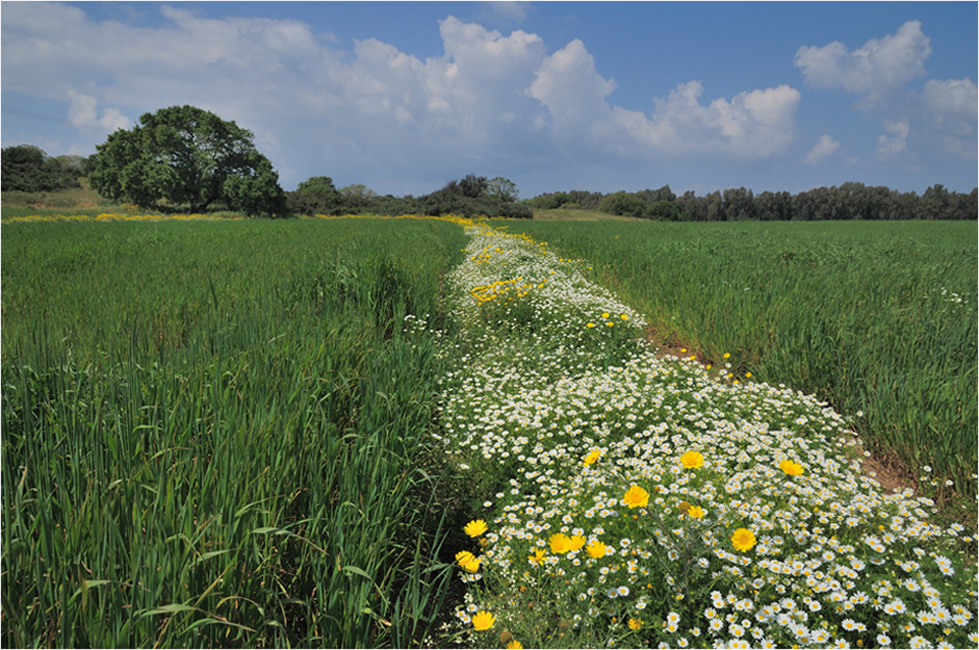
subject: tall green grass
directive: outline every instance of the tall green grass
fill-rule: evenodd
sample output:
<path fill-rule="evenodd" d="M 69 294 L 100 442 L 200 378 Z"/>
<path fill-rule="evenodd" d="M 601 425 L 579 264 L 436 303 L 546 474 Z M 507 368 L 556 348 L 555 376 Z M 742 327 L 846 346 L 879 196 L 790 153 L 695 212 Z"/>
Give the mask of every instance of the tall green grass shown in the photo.
<path fill-rule="evenodd" d="M 435 495 L 440 460 L 429 447 L 437 379 L 448 361 L 436 353 L 436 329 L 451 330 L 441 299 L 442 275 L 458 261 L 465 240 L 461 227 L 441 222 L 345 221 L 198 223 L 15 224 L 3 226 L 2 280 L 3 645 L 21 647 L 406 646 L 418 644 L 431 627 L 446 595 L 451 568 L 439 559 L 447 523 Z M 406 314 L 428 315 L 428 328 L 403 329 Z"/>
<path fill-rule="evenodd" d="M 977 239 L 974 225 L 954 222 L 713 223 L 709 224 L 532 222 L 511 225 L 509 232 L 528 232 L 562 254 L 585 259 L 593 277 L 645 314 L 661 344 L 691 347 L 718 367 L 728 351 L 734 376 L 780 384 L 817 394 L 848 415 L 862 414 L 855 424 L 870 447 L 900 456 L 931 494 L 941 498 L 952 487 L 974 504 L 977 454 Z"/>

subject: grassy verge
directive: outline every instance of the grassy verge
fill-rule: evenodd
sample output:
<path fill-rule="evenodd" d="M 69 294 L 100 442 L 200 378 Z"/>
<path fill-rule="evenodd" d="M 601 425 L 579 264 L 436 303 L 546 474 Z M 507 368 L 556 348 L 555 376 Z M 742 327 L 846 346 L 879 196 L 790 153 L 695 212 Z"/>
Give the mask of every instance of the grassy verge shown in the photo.
<path fill-rule="evenodd" d="M 853 647 L 972 647 L 978 640 L 973 538 L 960 524 L 937 525 L 933 500 L 905 492 L 890 494 L 861 472 L 849 421 L 817 398 L 789 389 L 733 376 L 734 365 L 723 352 L 712 372 L 692 359 L 664 359 L 639 341 L 648 323 L 616 297 L 589 281 L 587 264 L 561 260 L 527 236 L 510 236 L 483 230 L 469 246 L 466 261 L 450 274 L 466 363 L 444 381 L 442 442 L 448 454 L 484 494 L 464 530 L 470 538 L 457 552 L 458 573 L 470 589 L 455 617 L 472 645 L 484 647 Z"/>
<path fill-rule="evenodd" d="M 442 222 L 315 221 L 174 223 L 12 224 L 3 225 L 2 579 L 3 646 L 24 647 L 408 646 L 420 642 L 434 623 L 448 588 L 448 567 L 439 557 L 447 532 L 443 509 L 434 500 L 443 460 L 430 450 L 436 382 L 449 366 L 436 341 L 453 330 L 441 298 L 442 275 L 458 261 L 464 240 L 460 227 Z"/>

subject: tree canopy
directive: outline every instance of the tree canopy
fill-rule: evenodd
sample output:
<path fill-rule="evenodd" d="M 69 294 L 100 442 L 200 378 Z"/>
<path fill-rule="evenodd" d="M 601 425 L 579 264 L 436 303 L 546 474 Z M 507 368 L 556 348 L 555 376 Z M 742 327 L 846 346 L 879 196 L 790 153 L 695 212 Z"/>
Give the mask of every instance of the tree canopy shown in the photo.
<path fill-rule="evenodd" d="M 882 186 L 867 186 L 858 182 L 848 182 L 839 186 L 816 188 L 796 194 L 766 191 L 755 195 L 752 190 L 741 187 L 714 191 L 699 197 L 691 190 L 677 197 L 667 185 L 657 190 L 647 189 L 632 193 L 623 191 L 606 194 L 574 190 L 567 192 L 544 193 L 525 202 L 536 209 L 552 209 L 565 206 L 573 206 L 615 214 L 662 221 L 819 220 L 843 220 L 978 219 L 977 188 L 967 194 L 950 191 L 940 184 L 932 185 L 920 196 L 913 192 L 901 192 Z"/>
<path fill-rule="evenodd" d="M 87 159 L 77 156 L 67 155 L 51 158 L 37 146 L 25 144 L 4 148 L 0 156 L 2 171 L 2 190 L 7 191 L 42 192 L 81 187 L 78 178 L 86 172 Z"/>
<path fill-rule="evenodd" d="M 202 109 L 190 106 L 175 106 L 142 115 L 138 124 L 130 130 L 118 130 L 110 135 L 105 143 L 98 145 L 90 180 L 92 188 L 109 199 L 131 202 L 142 207 L 157 207 L 162 201 L 171 206 L 187 206 L 191 212 L 203 211 L 214 205 L 223 204 L 226 208 L 254 215 L 272 215 L 285 212 L 285 195 L 278 182 L 278 176 L 268 159 L 255 148 L 251 132 Z"/>

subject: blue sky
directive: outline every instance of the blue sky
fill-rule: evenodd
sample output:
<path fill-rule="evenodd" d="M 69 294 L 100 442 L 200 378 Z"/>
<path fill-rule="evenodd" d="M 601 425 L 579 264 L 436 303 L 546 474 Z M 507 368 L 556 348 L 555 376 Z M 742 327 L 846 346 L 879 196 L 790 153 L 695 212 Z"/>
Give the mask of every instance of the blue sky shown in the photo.
<path fill-rule="evenodd" d="M 116 128 L 131 128 L 142 114 L 173 105 L 194 104 L 250 130 L 288 191 L 310 176 L 330 175 L 338 186 L 361 183 L 382 194 L 425 194 L 469 173 L 512 179 L 525 199 L 543 192 L 576 189 L 607 192 L 662 187 L 702 194 L 731 187 L 794 192 L 852 181 L 921 193 L 935 182 L 965 193 L 977 185 L 977 2 L 678 2 L 430 2 L 150 2 L 3 2 L 0 8 L 2 147 L 30 142 L 51 154 L 90 154 Z"/>

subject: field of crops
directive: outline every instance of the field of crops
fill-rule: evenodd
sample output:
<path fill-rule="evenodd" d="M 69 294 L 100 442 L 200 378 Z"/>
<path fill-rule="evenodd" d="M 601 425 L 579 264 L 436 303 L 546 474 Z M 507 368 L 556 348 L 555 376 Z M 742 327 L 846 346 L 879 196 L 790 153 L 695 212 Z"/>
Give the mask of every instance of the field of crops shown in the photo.
<path fill-rule="evenodd" d="M 21 646 L 275 646 L 678 647 L 966 647 L 978 644 L 974 530 L 934 518 L 933 501 L 905 491 L 890 494 L 863 473 L 852 430 L 869 446 L 906 454 L 933 497 L 976 496 L 976 240 L 968 224 L 670 224 L 615 222 L 472 222 L 452 219 L 3 223 L 3 644 Z M 685 358 L 664 357 L 646 341 L 651 332 Z"/>
<path fill-rule="evenodd" d="M 12 647 L 404 646 L 423 636 L 441 607 L 451 573 L 438 556 L 447 532 L 438 509 L 430 507 L 442 462 L 429 451 L 436 381 L 447 369 L 431 330 L 443 327 L 442 275 L 460 259 L 464 232 L 455 224 L 434 220 L 398 223 L 305 222 L 17 223 L 2 226 L 3 646 Z M 406 315 L 428 320 L 429 327 L 403 331 Z"/>

